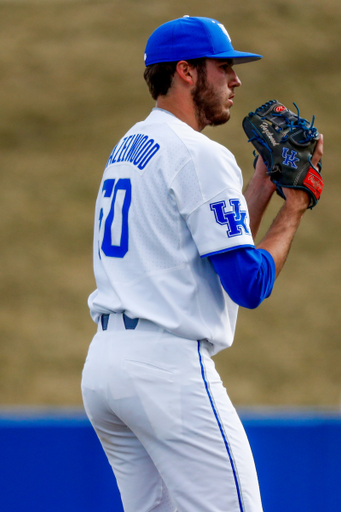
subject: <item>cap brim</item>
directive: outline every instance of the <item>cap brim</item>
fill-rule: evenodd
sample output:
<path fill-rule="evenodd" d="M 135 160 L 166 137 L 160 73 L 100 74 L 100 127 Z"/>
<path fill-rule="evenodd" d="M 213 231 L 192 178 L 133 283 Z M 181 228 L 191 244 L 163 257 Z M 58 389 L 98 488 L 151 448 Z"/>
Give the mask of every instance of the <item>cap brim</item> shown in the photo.
<path fill-rule="evenodd" d="M 239 64 L 251 62 L 262 59 L 261 55 L 243 52 L 238 52 L 240 51 L 232 50 L 234 51 L 217 54 L 211 56 L 207 56 L 208 58 L 225 59 L 232 59 L 234 65 Z"/>
<path fill-rule="evenodd" d="M 222 59 L 231 59 L 234 65 L 239 64 L 251 62 L 262 59 L 261 55 L 251 53 L 241 52 L 231 49 L 233 50 L 215 54 L 195 54 L 195 51 L 190 54 L 185 54 L 181 57 L 172 55 L 168 58 L 161 59 L 157 57 L 148 55 L 147 59 L 145 61 L 145 65 L 147 66 L 158 63 L 167 62 L 176 62 L 180 60 L 189 60 L 201 58 Z"/>

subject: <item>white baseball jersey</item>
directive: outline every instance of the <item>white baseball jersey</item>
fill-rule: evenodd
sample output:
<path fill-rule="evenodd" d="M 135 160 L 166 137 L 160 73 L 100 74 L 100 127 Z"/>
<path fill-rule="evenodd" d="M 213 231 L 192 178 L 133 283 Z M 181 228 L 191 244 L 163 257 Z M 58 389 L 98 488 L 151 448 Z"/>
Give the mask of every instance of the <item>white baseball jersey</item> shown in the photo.
<path fill-rule="evenodd" d="M 242 192 L 242 174 L 231 152 L 190 127 L 168 112 L 155 108 L 145 121 L 138 123 L 121 139 L 112 152 L 105 169 L 96 204 L 94 238 L 94 269 L 97 288 L 89 297 L 89 305 L 92 317 L 97 323 L 101 314 L 124 311 L 130 318 L 141 318 L 150 320 L 177 336 L 195 340 L 205 339 L 214 345 L 213 354 L 232 344 L 237 316 L 238 307 L 224 291 L 210 261 L 206 256 L 242 246 L 254 246 L 249 224 L 249 217 L 246 202 Z"/>

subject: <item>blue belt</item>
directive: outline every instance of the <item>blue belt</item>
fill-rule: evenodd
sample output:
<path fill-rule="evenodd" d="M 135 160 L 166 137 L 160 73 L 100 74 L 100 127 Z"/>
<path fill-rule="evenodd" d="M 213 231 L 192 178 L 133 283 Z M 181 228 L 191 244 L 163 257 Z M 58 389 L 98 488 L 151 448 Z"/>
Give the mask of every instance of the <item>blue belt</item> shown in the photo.
<path fill-rule="evenodd" d="M 132 319 L 127 316 L 123 313 L 123 320 L 125 328 L 126 329 L 135 329 L 139 321 L 139 319 Z M 104 331 L 108 329 L 109 314 L 102 314 L 101 317 L 101 322 L 102 330 Z"/>

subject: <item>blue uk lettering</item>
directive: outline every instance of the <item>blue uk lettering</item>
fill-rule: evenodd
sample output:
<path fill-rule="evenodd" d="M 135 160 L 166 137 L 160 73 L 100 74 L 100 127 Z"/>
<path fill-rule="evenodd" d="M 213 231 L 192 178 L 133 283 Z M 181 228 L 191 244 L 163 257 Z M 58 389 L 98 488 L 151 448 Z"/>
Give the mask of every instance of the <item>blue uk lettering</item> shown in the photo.
<path fill-rule="evenodd" d="M 218 224 L 227 226 L 227 234 L 228 238 L 242 235 L 243 233 L 250 234 L 250 231 L 246 221 L 247 217 L 247 213 L 245 210 L 241 210 L 241 204 L 239 199 L 230 199 L 229 203 L 232 208 L 232 211 L 226 211 L 226 203 L 224 200 L 214 203 L 210 204 L 210 208 L 214 213 L 216 221 Z"/>
<path fill-rule="evenodd" d="M 298 162 L 301 160 L 296 156 L 298 153 L 292 149 L 291 154 L 289 154 L 289 149 L 285 147 L 284 146 L 282 153 L 283 161 L 283 165 L 287 166 L 287 167 L 291 166 L 292 168 L 297 169 L 298 168 L 296 164 L 296 162 Z"/>

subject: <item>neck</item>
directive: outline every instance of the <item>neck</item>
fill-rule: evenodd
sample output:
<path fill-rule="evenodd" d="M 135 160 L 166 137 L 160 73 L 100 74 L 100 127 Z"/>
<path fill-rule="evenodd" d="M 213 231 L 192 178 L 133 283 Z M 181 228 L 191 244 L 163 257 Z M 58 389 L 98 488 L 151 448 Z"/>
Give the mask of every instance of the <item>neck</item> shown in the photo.
<path fill-rule="evenodd" d="M 175 99 L 173 94 L 168 94 L 165 96 L 159 96 L 156 103 L 156 107 L 169 111 L 171 113 L 179 119 L 187 124 L 192 128 L 197 131 L 201 131 L 202 129 L 199 125 L 198 120 L 196 116 L 192 98 L 191 97 L 187 98 L 179 96 Z"/>

